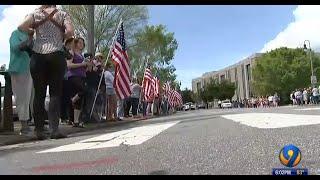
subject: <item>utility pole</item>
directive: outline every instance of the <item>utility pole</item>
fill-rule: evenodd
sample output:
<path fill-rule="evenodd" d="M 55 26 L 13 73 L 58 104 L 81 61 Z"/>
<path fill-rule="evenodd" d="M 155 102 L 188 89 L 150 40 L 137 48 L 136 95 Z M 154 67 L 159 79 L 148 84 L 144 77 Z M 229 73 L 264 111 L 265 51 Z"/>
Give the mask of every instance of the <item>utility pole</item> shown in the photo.
<path fill-rule="evenodd" d="M 88 53 L 92 53 L 94 56 L 95 51 L 94 40 L 94 5 L 87 5 L 88 11 L 88 25 L 87 29 L 88 43 Z"/>
<path fill-rule="evenodd" d="M 312 87 L 315 87 L 316 82 L 317 84 L 317 79 L 315 75 L 314 77 L 314 72 L 313 65 L 312 56 L 311 52 L 312 53 L 310 42 L 309 40 L 305 40 L 304 43 L 304 50 L 309 50 L 309 54 L 311 69 L 311 81 Z M 306 41 L 307 43 L 308 41 L 309 48 L 310 49 L 308 49 Z"/>

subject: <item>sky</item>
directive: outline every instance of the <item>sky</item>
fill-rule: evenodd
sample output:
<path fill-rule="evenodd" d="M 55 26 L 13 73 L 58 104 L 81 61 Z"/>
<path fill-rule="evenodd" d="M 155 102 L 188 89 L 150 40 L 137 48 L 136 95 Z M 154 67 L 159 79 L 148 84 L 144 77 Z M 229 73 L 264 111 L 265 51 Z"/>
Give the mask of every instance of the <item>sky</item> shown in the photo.
<path fill-rule="evenodd" d="M 178 80 L 182 82 L 182 88 L 188 87 L 190 90 L 192 79 L 200 77 L 203 73 L 221 69 L 239 61 L 257 52 L 264 52 L 284 46 L 292 48 L 303 46 L 303 41 L 306 39 L 310 40 L 312 48 L 316 50 L 320 49 L 320 6 L 286 6 L 282 5 L 272 6 L 235 5 L 219 6 L 204 6 L 198 5 L 194 6 L 169 6 L 157 5 L 155 6 L 148 6 L 150 18 L 148 23 L 153 25 L 162 24 L 167 27 L 168 32 L 173 32 L 178 42 L 179 46 L 175 54 L 173 61 L 175 67 Z M 16 5 L 12 6 L 0 6 L 0 64 L 8 63 L 9 57 L 9 47 L 8 40 L 11 33 L 26 15 L 33 10 L 35 6 L 27 6 Z"/>

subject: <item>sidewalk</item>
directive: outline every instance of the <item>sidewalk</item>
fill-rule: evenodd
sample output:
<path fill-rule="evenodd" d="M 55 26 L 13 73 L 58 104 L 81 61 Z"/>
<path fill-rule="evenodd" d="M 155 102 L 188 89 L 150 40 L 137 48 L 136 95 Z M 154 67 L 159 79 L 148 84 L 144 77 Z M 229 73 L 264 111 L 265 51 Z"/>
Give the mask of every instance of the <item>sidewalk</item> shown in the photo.
<path fill-rule="evenodd" d="M 135 119 L 127 118 L 122 121 L 114 121 L 116 122 L 104 121 L 105 122 L 87 124 L 84 128 L 74 128 L 70 125 L 62 124 L 59 125 L 60 131 L 68 135 L 81 132 L 85 132 L 94 130 L 101 129 L 108 127 L 112 127 L 120 125 L 138 121 L 144 120 L 143 118 Z M 20 136 L 19 134 L 20 124 L 19 122 L 14 122 L 14 132 L 0 132 L 0 146 L 10 145 L 15 144 L 28 142 L 37 140 L 35 136 L 33 137 Z M 31 126 L 32 131 L 34 130 L 34 126 Z M 148 117 L 149 120 L 153 117 Z"/>

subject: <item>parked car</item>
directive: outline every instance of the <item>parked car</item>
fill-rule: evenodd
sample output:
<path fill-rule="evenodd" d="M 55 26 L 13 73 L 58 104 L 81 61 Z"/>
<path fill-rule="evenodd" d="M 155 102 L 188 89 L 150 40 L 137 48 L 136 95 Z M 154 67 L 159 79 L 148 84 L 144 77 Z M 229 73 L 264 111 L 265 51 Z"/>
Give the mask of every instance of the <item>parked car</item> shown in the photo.
<path fill-rule="evenodd" d="M 197 107 L 199 109 L 205 109 L 205 105 L 202 103 L 200 104 L 198 104 Z"/>
<path fill-rule="evenodd" d="M 222 100 L 221 107 L 224 108 L 232 108 L 232 102 L 231 104 L 230 100 L 224 100 L 223 102 Z"/>
<path fill-rule="evenodd" d="M 12 103 L 13 115 L 13 119 L 14 121 L 18 121 L 19 120 L 18 115 L 17 109 L 16 108 L 16 104 L 15 97 L 16 96 L 12 95 Z M 47 88 L 46 96 L 45 101 L 45 109 L 48 113 L 50 99 L 49 92 L 49 88 Z M 1 114 L 3 118 L 3 114 L 4 101 L 4 97 L 1 97 L 1 112 L 2 114 Z M 47 117 L 46 119 L 48 119 Z"/>
<path fill-rule="evenodd" d="M 16 121 L 18 120 L 18 116 L 16 108 L 16 103 L 15 98 L 12 94 L 12 102 L 13 116 L 13 120 Z M 4 101 L 4 97 L 1 97 L 1 115 L 2 115 L 1 117 L 3 118 L 3 113 Z"/>
<path fill-rule="evenodd" d="M 190 106 L 189 103 L 187 103 L 183 105 L 183 111 L 187 111 L 190 110 Z"/>
<path fill-rule="evenodd" d="M 191 110 L 195 110 L 196 108 L 196 107 L 193 103 L 189 103 L 190 109 Z"/>

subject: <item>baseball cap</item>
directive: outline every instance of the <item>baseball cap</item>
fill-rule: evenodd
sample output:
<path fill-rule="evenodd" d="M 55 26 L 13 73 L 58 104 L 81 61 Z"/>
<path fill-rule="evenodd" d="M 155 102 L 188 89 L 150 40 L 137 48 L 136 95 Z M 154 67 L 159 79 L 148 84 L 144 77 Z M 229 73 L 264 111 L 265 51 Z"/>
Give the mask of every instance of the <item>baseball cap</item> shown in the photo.
<path fill-rule="evenodd" d="M 95 57 L 101 56 L 102 58 L 103 56 L 103 54 L 99 52 L 98 51 L 95 55 Z"/>

